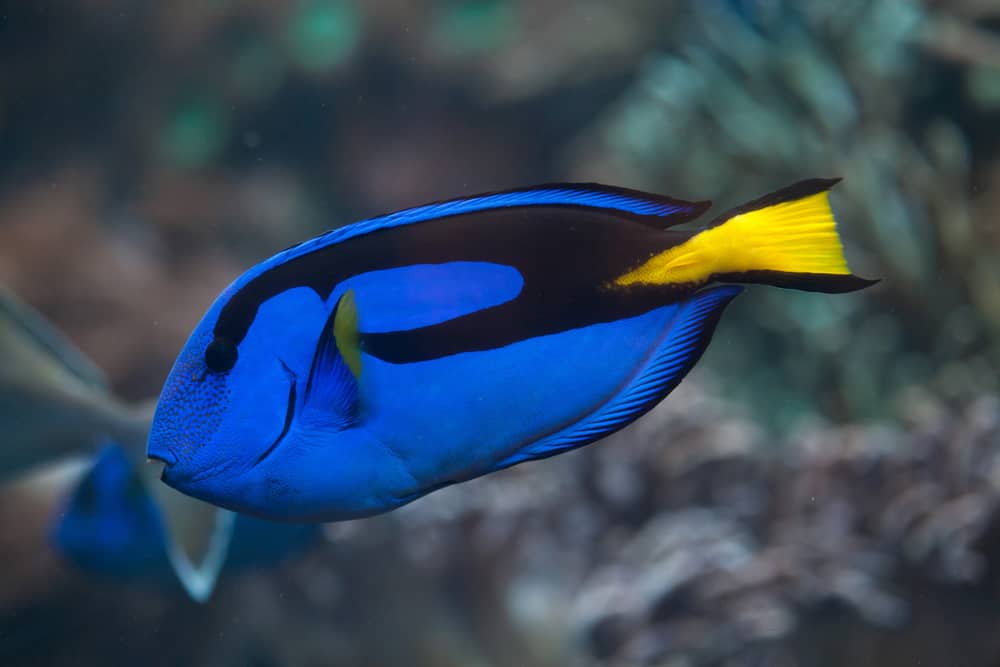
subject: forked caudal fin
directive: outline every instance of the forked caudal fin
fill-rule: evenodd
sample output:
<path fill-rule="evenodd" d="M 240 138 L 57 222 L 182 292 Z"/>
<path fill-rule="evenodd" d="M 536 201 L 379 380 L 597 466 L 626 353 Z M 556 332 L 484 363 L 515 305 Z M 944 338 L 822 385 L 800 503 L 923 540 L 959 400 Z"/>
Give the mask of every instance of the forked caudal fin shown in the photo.
<path fill-rule="evenodd" d="M 678 245 L 657 255 L 614 282 L 620 286 L 639 284 L 699 284 L 710 281 L 766 284 L 818 292 L 847 292 L 863 288 L 877 282 L 854 276 L 848 267 L 829 202 L 829 190 L 840 179 L 814 179 L 797 183 L 728 212 L 716 220 L 710 227 Z"/>

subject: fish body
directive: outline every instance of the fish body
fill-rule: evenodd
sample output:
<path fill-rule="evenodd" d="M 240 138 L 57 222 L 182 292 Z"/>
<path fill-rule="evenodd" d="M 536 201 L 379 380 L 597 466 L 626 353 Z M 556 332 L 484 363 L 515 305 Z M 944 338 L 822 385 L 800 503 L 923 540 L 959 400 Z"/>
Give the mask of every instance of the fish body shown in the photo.
<path fill-rule="evenodd" d="M 232 509 L 286 520 L 335 520 L 366 516 L 394 509 L 437 488 L 585 445 L 627 425 L 665 397 L 700 358 L 724 308 L 743 288 L 731 283 L 754 282 L 828 292 L 850 291 L 870 284 L 847 270 L 826 196 L 833 181 L 805 181 L 728 213 L 703 230 L 669 229 L 701 214 L 710 205 L 593 184 L 544 186 L 437 203 L 357 223 L 284 251 L 240 276 L 215 302 L 191 336 L 169 376 L 154 417 L 147 454 L 165 462 L 163 480 L 182 491 Z"/>

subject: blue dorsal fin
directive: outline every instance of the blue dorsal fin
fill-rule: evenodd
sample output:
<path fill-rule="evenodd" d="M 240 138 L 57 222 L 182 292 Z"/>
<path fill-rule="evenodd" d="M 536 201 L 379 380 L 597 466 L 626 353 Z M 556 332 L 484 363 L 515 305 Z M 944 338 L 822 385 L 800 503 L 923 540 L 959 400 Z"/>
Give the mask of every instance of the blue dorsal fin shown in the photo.
<path fill-rule="evenodd" d="M 287 249 L 266 262 L 268 266 L 282 263 L 321 248 L 378 230 L 457 215 L 496 209 L 527 206 L 562 206 L 612 210 L 630 219 L 655 228 L 661 229 L 688 222 L 698 217 L 712 205 L 710 201 L 692 202 L 620 187 L 591 183 L 564 183 L 543 185 L 488 193 L 436 202 L 352 223 Z"/>
<path fill-rule="evenodd" d="M 402 224 L 479 211 L 522 206 L 571 206 L 612 210 L 656 228 L 664 228 L 692 220 L 702 214 L 712 203 L 707 201 L 692 202 L 626 188 L 593 183 L 554 183 L 439 201 L 373 219 L 382 220 L 389 224 Z"/>
<path fill-rule="evenodd" d="M 676 304 L 677 312 L 658 346 L 643 367 L 639 369 L 628 384 L 598 409 L 574 424 L 528 445 L 499 462 L 494 469 L 498 470 L 525 461 L 549 457 L 593 442 L 631 423 L 657 404 L 677 386 L 700 358 L 707 346 L 726 305 L 743 291 L 739 286 L 721 286 L 702 291 L 685 301 Z"/>
<path fill-rule="evenodd" d="M 320 334 L 305 391 L 303 403 L 303 413 L 307 420 L 315 407 L 319 414 L 333 414 L 344 427 L 355 420 L 358 397 L 358 383 L 361 373 L 361 368 L 357 311 L 353 290 L 348 290 L 338 300 Z"/>

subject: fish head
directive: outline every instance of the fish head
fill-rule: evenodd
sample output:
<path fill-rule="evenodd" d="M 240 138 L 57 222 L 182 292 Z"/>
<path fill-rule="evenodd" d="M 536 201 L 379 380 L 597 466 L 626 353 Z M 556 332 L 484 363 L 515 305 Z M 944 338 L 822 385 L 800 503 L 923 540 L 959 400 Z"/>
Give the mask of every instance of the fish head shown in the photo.
<path fill-rule="evenodd" d="M 52 529 L 51 538 L 56 550 L 80 568 L 92 572 L 115 575 L 146 574 L 157 568 L 166 568 L 165 534 L 159 510 L 147 492 L 141 477 L 119 445 L 110 442 L 102 448 L 69 496 Z"/>
<path fill-rule="evenodd" d="M 220 314 L 235 288 L 231 287 L 216 301 L 193 332 L 169 374 L 157 404 L 147 446 L 147 456 L 164 464 L 161 480 L 183 493 L 233 510 L 241 510 L 232 501 L 244 494 L 238 490 L 252 484 L 250 472 L 271 449 L 287 435 L 308 374 L 316 338 L 325 318 L 325 304 L 312 289 L 297 287 L 269 298 L 259 306 L 245 332 L 235 341 L 217 327 Z"/>

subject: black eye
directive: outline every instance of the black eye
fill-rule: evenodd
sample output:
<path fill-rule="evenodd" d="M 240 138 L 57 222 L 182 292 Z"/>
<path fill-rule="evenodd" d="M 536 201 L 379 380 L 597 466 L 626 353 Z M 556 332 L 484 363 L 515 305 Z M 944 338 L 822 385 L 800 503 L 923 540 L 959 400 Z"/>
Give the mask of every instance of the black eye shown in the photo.
<path fill-rule="evenodd" d="M 205 362 L 211 372 L 221 373 L 230 370 L 235 364 L 238 357 L 238 353 L 236 345 L 230 340 L 223 338 L 217 338 L 210 343 L 205 352 Z"/>

